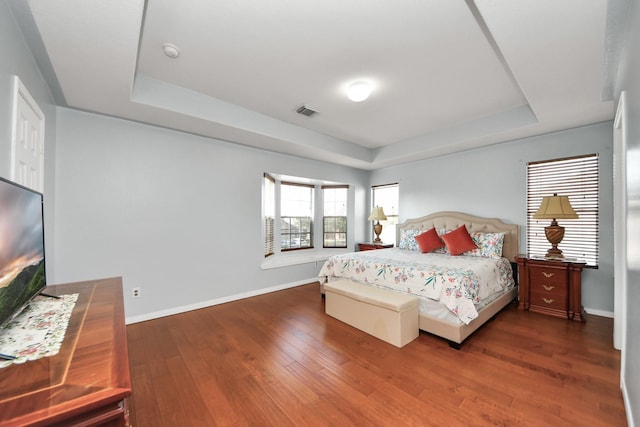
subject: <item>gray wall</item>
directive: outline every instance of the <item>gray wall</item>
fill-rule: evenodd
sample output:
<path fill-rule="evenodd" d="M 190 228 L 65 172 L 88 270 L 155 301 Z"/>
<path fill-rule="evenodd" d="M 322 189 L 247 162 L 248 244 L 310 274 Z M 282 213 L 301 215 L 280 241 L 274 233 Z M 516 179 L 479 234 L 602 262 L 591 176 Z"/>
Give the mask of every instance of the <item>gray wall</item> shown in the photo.
<path fill-rule="evenodd" d="M 56 191 L 56 282 L 63 282 L 123 275 L 127 318 L 184 307 L 237 295 L 243 295 L 285 284 L 294 284 L 314 279 L 321 267 L 316 262 L 295 266 L 262 270 L 263 252 L 261 209 L 263 171 L 354 184 L 356 197 L 355 239 L 364 239 L 366 221 L 365 210 L 369 173 L 360 170 L 268 152 L 160 128 L 59 107 L 57 128 L 58 132 Z M 131 287 L 142 287 L 142 298 L 129 298 Z"/>
<path fill-rule="evenodd" d="M 505 143 L 457 154 L 374 171 L 371 178 L 372 185 L 394 182 L 400 182 L 400 221 L 443 210 L 459 211 L 487 217 L 497 217 L 507 222 L 520 225 L 520 251 L 525 252 L 526 196 L 526 162 L 594 153 L 599 153 L 600 181 L 600 260 L 598 269 L 588 269 L 583 272 L 583 304 L 587 310 L 595 313 L 613 315 L 613 270 L 612 131 L 612 122 L 607 122 L 580 128 Z"/>
<path fill-rule="evenodd" d="M 5 1 L 0 1 L 0 57 L 0 115 L 0 176 L 10 180 L 10 167 L 12 116 L 12 77 L 17 74 L 45 115 L 45 172 L 44 187 L 45 205 L 46 251 L 48 261 L 54 259 L 53 245 L 55 236 L 53 232 L 54 216 L 54 189 L 56 134 L 56 109 L 52 94 L 40 72 L 10 9 Z M 53 266 L 47 265 L 47 277 L 50 282 L 53 276 Z"/>
<path fill-rule="evenodd" d="M 60 108 L 59 128 L 56 135 L 56 113 L 50 93 L 5 2 L 0 2 L 0 29 L 3 41 L 0 50 L 8 61 L 0 62 L 0 94 L 7 101 L 0 106 L 0 123 L 4 132 L 0 135 L 0 152 L 7 154 L 0 163 L 0 174 L 8 176 L 10 113 L 8 104 L 11 74 L 19 74 L 47 116 L 45 195 L 49 280 L 57 282 L 109 275 L 125 275 L 126 287 L 142 286 L 146 297 L 127 303 L 128 314 L 133 315 L 188 303 L 203 298 L 208 299 L 313 277 L 311 265 L 268 271 L 259 270 L 259 244 L 260 228 L 254 216 L 260 212 L 260 193 L 256 181 L 264 170 L 303 176 L 311 174 L 316 178 L 357 183 L 361 210 L 367 210 L 368 184 L 363 185 L 366 172 L 259 151 L 184 134 L 76 112 Z M 371 185 L 400 181 L 400 213 L 404 219 L 443 209 L 459 210 L 485 216 L 498 216 L 513 223 L 524 224 L 524 166 L 527 161 L 598 151 L 601 155 L 602 198 L 601 268 L 584 273 L 584 303 L 586 307 L 607 312 L 613 310 L 611 222 L 611 124 L 603 124 L 514 142 L 399 167 L 382 169 L 371 174 Z M 119 255 L 129 267 L 122 272 L 117 262 L 77 264 L 73 259 L 82 246 L 81 235 L 90 240 L 92 225 L 125 222 L 117 208 L 128 210 L 127 226 L 108 233 L 105 237 L 118 235 L 122 246 L 134 247 L 146 254 L 145 243 L 127 238 L 132 229 L 150 241 L 156 253 L 164 247 L 164 257 L 157 253 L 140 259 L 161 260 L 169 257 L 169 246 L 179 248 L 184 245 L 196 253 L 227 253 L 218 242 L 227 241 L 225 232 L 236 237 L 235 247 L 254 251 L 248 256 L 255 262 L 249 278 L 236 288 L 223 283 L 208 292 L 201 288 L 211 275 L 207 272 L 196 273 L 203 258 L 184 258 L 198 289 L 192 296 L 171 297 L 169 285 L 161 286 L 156 297 L 151 281 L 180 282 L 177 272 L 148 280 L 129 253 Z M 189 246 L 190 227 L 180 233 L 180 224 L 187 214 L 171 211 L 170 201 L 177 197 L 187 212 L 191 195 L 201 208 L 201 224 L 209 240 L 200 242 L 198 247 Z M 233 218 L 243 218 L 247 224 L 238 232 L 211 212 L 214 199 L 219 206 L 234 201 Z M 74 208 L 92 209 L 77 202 L 97 194 L 102 197 L 90 207 L 103 210 L 92 219 L 77 218 Z M 158 229 L 172 224 L 176 228 L 173 242 Z M 368 238 L 369 223 L 363 219 L 358 240 Z M 54 184 L 56 199 L 64 196 L 64 203 L 54 209 Z M 56 138 L 65 151 L 56 154 Z M 77 233 L 74 225 L 87 228 L 84 233 Z M 111 248 L 102 248 L 111 257 L 116 257 Z M 53 225 L 55 212 L 62 216 Z M 57 242 L 58 233 L 65 238 Z M 107 214 L 117 215 L 111 220 Z"/>
<path fill-rule="evenodd" d="M 623 357 L 624 366 L 623 391 L 626 395 L 628 420 L 630 426 L 634 426 L 640 416 L 640 337 L 640 313 L 635 307 L 634 301 L 640 301 L 640 172 L 639 168 L 640 162 L 640 43 L 640 5 L 635 1 L 631 3 L 630 24 L 630 33 L 627 38 L 627 43 L 621 60 L 619 76 L 616 84 L 618 98 L 621 90 L 626 92 L 627 110 L 627 200 L 628 207 L 627 216 L 627 275 L 628 285 L 626 339 Z"/>

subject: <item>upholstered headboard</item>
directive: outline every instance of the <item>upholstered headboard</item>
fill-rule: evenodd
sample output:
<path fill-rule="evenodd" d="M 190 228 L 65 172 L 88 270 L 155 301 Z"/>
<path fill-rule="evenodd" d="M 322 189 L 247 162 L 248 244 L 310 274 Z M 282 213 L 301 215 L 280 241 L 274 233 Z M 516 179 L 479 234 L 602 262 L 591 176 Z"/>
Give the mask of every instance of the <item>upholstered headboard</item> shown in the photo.
<path fill-rule="evenodd" d="M 515 261 L 515 258 L 519 251 L 519 230 L 517 224 L 507 224 L 496 218 L 486 218 L 478 217 L 462 213 L 449 211 L 443 211 L 434 213 L 423 217 L 407 220 L 403 223 L 397 225 L 396 242 L 398 246 L 402 229 L 414 229 L 426 231 L 433 227 L 437 230 L 447 229 L 452 230 L 464 224 L 465 224 L 469 232 L 504 232 L 505 236 L 503 246 L 503 256 L 507 258 L 511 261 Z"/>

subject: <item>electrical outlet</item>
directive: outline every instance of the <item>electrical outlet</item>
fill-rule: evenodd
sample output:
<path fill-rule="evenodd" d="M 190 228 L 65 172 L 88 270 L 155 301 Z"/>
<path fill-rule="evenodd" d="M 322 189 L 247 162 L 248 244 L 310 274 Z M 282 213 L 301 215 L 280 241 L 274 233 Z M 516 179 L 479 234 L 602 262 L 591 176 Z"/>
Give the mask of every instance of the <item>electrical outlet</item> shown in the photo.
<path fill-rule="evenodd" d="M 141 288 L 139 287 L 136 287 L 132 288 L 132 297 L 135 298 L 139 298 L 141 295 Z"/>

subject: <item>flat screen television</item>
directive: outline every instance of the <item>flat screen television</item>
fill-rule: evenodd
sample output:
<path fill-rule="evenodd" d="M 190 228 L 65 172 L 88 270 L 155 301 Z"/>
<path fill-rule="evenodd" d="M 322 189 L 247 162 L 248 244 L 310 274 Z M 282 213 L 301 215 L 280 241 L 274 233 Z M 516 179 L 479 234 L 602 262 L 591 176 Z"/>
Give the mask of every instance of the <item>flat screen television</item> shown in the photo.
<path fill-rule="evenodd" d="M 25 308 L 32 299 L 41 292 L 46 285 L 43 216 L 43 199 L 42 194 L 7 180 L 0 178 L 0 328 Z"/>

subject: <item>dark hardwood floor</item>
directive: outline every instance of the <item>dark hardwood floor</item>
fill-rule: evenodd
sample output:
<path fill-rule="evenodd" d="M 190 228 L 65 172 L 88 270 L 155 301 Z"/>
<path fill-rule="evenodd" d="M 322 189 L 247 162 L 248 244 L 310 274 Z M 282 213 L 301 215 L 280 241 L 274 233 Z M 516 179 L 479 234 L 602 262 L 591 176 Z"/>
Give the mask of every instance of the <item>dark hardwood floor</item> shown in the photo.
<path fill-rule="evenodd" d="M 612 348 L 612 319 L 588 315 L 586 324 L 520 311 L 512 304 L 465 342 L 460 351 L 453 350 L 443 340 L 422 332 L 416 340 L 400 349 L 368 335 L 324 314 L 324 304 L 317 282 L 295 288 L 190 312 L 127 326 L 133 393 L 130 403 L 132 427 L 187 426 L 292 426 L 321 425 L 437 426 L 512 425 L 535 426 L 626 426 L 626 421 L 619 383 L 619 352 Z"/>

